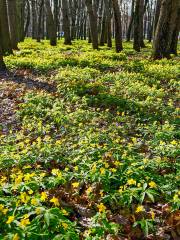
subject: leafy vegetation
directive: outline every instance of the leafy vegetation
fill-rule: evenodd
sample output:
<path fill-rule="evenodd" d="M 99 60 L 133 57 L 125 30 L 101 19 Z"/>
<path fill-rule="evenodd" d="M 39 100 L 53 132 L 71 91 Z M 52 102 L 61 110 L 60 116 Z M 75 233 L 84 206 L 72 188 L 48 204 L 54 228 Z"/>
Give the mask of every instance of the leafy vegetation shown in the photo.
<path fill-rule="evenodd" d="M 1 123 L 0 148 L 0 233 L 1 239 L 44 239 L 84 239 L 88 240 L 111 239 L 165 239 L 164 236 L 176 236 L 178 232 L 180 197 L 180 168 L 178 160 L 179 151 L 178 106 L 178 93 L 179 61 L 178 57 L 168 60 L 153 61 L 148 58 L 150 46 L 141 53 L 135 53 L 130 43 L 125 43 L 125 50 L 118 54 L 104 46 L 99 50 L 92 50 L 84 41 L 75 41 L 72 46 L 64 46 L 59 42 L 56 47 L 50 47 L 46 41 L 39 43 L 29 39 L 20 44 L 20 51 L 15 52 L 14 56 L 5 57 L 6 65 L 18 74 L 21 69 L 27 73 L 30 69 L 34 77 L 39 76 L 48 83 L 56 86 L 50 92 L 45 89 L 28 88 L 22 84 L 22 92 L 17 93 L 18 104 L 15 115 L 19 123 L 18 127 L 10 126 L 7 131 Z"/>

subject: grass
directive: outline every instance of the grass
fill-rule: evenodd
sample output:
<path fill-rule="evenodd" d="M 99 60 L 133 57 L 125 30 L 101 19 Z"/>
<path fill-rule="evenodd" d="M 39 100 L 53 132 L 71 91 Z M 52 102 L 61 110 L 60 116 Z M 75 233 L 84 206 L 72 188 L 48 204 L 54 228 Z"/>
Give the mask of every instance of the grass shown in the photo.
<path fill-rule="evenodd" d="M 16 117 L 20 124 L 20 128 L 9 128 L 8 134 L 2 131 L 0 143 L 0 164 L 1 168 L 0 179 L 0 235 L 2 239 L 44 239 L 79 239 L 96 240 L 109 238 L 114 239 L 118 237 L 134 239 L 157 239 L 163 234 L 172 235 L 171 229 L 176 232 L 175 224 L 178 220 L 180 201 L 179 195 L 180 171 L 178 159 L 179 151 L 178 147 L 179 141 L 178 96 L 179 60 L 177 56 L 169 60 L 153 61 L 149 58 L 151 50 L 150 45 L 140 53 L 135 53 L 132 49 L 132 43 L 124 43 L 124 51 L 119 54 L 105 47 L 95 51 L 84 41 L 75 41 L 72 46 L 64 46 L 60 40 L 57 47 L 51 47 L 47 40 L 40 43 L 27 39 L 19 45 L 21 50 L 5 58 L 6 63 L 12 71 L 19 69 L 30 69 L 35 75 L 39 75 L 47 81 L 56 85 L 56 91 L 48 92 L 44 89 L 23 89 L 16 113 Z"/>

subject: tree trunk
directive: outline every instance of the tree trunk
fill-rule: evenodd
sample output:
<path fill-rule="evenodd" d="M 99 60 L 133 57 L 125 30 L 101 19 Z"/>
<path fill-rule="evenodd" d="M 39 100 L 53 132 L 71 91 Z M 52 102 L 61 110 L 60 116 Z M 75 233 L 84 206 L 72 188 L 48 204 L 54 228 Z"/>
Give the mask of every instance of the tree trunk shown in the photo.
<path fill-rule="evenodd" d="M 16 0 L 8 0 L 8 13 L 9 25 L 10 31 L 11 45 L 13 49 L 18 50 L 18 35 L 16 25 L 17 27 L 17 9 Z"/>
<path fill-rule="evenodd" d="M 37 42 L 40 42 L 41 38 L 41 27 L 42 13 L 44 4 L 44 0 L 41 0 L 39 7 L 38 21 L 37 36 Z"/>
<path fill-rule="evenodd" d="M 31 0 L 31 4 L 32 16 L 32 38 L 35 39 L 37 38 L 37 20 L 36 5 L 36 1 L 35 0 Z"/>
<path fill-rule="evenodd" d="M 98 34 L 97 19 L 97 13 L 94 12 L 94 7 L 92 3 L 92 0 L 85 0 L 85 2 L 86 4 L 89 17 L 90 29 L 92 43 L 93 49 L 98 49 Z"/>
<path fill-rule="evenodd" d="M 29 0 L 26 0 L 27 8 L 26 12 L 27 10 L 27 16 L 25 25 L 24 30 L 24 37 L 27 36 L 29 26 L 30 22 L 30 5 Z"/>
<path fill-rule="evenodd" d="M 104 5 L 103 12 L 102 21 L 101 26 L 100 41 L 100 46 L 104 46 L 105 41 L 105 37 L 106 25 L 106 14 L 105 7 Z"/>
<path fill-rule="evenodd" d="M 160 13 L 161 4 L 161 0 L 157 0 L 156 4 L 156 8 L 154 22 L 153 31 L 153 35 L 154 37 L 155 33 L 158 21 Z"/>
<path fill-rule="evenodd" d="M 175 28 L 173 32 L 171 45 L 170 49 L 171 47 L 171 51 L 169 51 L 173 54 L 177 55 L 177 52 L 178 38 L 180 30 L 180 6 L 178 12 L 178 13 L 175 24 Z"/>
<path fill-rule="evenodd" d="M 52 46 L 56 46 L 57 42 L 56 35 L 56 28 L 52 12 L 49 0 L 45 0 L 46 9 L 47 19 L 47 27 L 50 41 L 50 45 Z"/>
<path fill-rule="evenodd" d="M 111 1 L 109 0 L 104 0 L 105 7 L 106 13 L 107 20 L 106 18 L 107 29 L 105 33 L 106 35 L 107 33 L 107 46 L 111 48 L 112 46 L 112 39 L 111 24 Z"/>
<path fill-rule="evenodd" d="M 140 46 L 141 48 L 145 48 L 146 47 L 144 43 L 144 29 L 143 31 L 144 27 L 143 23 L 144 13 L 145 15 L 147 5 L 149 0 L 145 0 L 145 3 L 144 0 L 143 0 L 141 1 L 140 2 L 141 6 L 140 7 L 140 26 L 141 24 L 140 29 L 141 32 L 140 37 Z"/>
<path fill-rule="evenodd" d="M 12 50 L 10 36 L 9 29 L 9 25 L 7 11 L 7 7 L 6 0 L 1 0 L 0 3 L 0 20 L 1 36 L 1 42 L 2 52 L 5 54 L 12 54 Z"/>
<path fill-rule="evenodd" d="M 153 52 L 152 57 L 155 59 L 167 58 L 169 59 L 170 58 L 171 48 L 173 34 L 174 28 L 175 30 L 176 19 L 178 15 L 178 11 L 180 4 L 179 0 L 162 0 L 161 8 L 160 10 L 160 14 L 156 29 L 155 36 L 153 43 Z"/>
<path fill-rule="evenodd" d="M 137 50 L 135 51 L 140 52 L 141 42 L 140 44 L 141 39 L 142 29 L 141 30 L 142 26 L 142 17 L 143 9 L 142 11 L 143 2 L 145 1 L 141 0 L 136 0 L 135 8 L 134 21 L 134 42 L 133 46 L 134 50 Z"/>
<path fill-rule="evenodd" d="M 131 34 L 134 18 L 134 8 L 135 0 L 132 0 L 131 15 L 130 21 L 127 32 L 126 39 L 129 43 L 130 40 L 131 38 Z"/>
<path fill-rule="evenodd" d="M 116 52 L 120 52 L 123 48 L 122 43 L 122 29 L 121 18 L 121 14 L 118 2 L 118 0 L 112 0 L 112 4 L 114 13 L 115 25 L 115 38 Z"/>
<path fill-rule="evenodd" d="M 66 0 L 62 0 L 62 9 L 63 19 L 63 23 L 64 39 L 64 44 L 69 45 L 73 44 L 71 42 L 70 24 L 69 14 L 68 1 Z"/>

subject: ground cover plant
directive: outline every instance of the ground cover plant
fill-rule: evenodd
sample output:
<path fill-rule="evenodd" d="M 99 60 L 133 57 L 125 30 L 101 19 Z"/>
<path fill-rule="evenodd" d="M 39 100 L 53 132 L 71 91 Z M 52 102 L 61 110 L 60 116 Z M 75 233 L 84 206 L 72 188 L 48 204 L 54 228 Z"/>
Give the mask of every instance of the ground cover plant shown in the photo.
<path fill-rule="evenodd" d="M 1 75 L 0 86 L 0 204 L 0 239 L 29 239 L 33 240 L 66 239 L 84 239 L 89 240 L 112 239 L 178 239 L 180 235 L 180 193 L 179 189 L 180 181 L 180 168 L 178 159 L 179 151 L 179 108 L 178 104 L 179 72 L 180 63 L 178 57 L 154 61 L 149 58 L 151 49 L 150 44 L 140 53 L 136 53 L 132 48 L 132 43 L 124 43 L 124 49 L 120 54 L 106 47 L 102 47 L 98 50 L 94 50 L 84 41 L 74 41 L 72 46 L 64 46 L 60 40 L 55 47 L 49 46 L 48 41 L 36 42 L 27 38 L 24 43 L 19 44 L 20 51 L 15 51 L 13 56 L 5 56 L 5 62 L 12 73 Z"/>

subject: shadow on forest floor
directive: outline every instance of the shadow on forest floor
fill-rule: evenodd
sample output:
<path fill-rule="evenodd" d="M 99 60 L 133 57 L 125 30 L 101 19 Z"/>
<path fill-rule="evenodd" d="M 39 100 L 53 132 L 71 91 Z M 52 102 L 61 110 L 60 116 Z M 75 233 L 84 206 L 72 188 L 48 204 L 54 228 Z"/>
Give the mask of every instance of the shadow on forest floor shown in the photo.
<path fill-rule="evenodd" d="M 49 92 L 49 93 L 56 92 L 57 89 L 55 84 L 54 83 L 50 83 L 43 81 L 43 79 L 39 77 L 38 78 L 34 76 L 31 74 L 27 74 L 27 73 L 22 71 L 18 72 L 11 72 L 7 71 L 9 72 L 0 72 L 0 80 L 9 81 L 11 81 L 18 84 L 25 84 L 26 88 L 28 89 L 32 89 L 34 88 L 38 90 L 43 90 Z"/>

